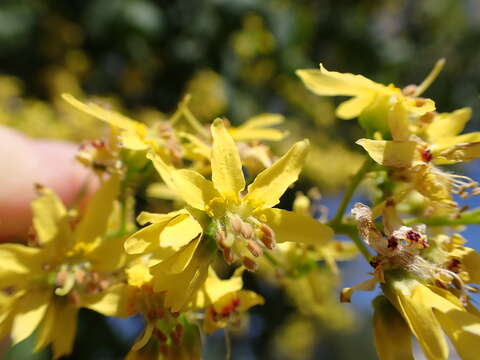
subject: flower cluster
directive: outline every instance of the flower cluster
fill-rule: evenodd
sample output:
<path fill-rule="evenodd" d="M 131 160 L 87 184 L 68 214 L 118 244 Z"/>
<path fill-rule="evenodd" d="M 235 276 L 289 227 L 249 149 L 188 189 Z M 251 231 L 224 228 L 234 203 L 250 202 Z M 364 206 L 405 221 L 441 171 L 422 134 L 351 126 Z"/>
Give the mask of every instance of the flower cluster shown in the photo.
<path fill-rule="evenodd" d="M 319 95 L 335 96 L 340 95 L 354 97 L 338 105 L 337 116 L 344 119 L 358 118 L 368 137 L 356 141 L 370 157 L 357 175 L 356 184 L 366 175 L 376 180 L 379 194 L 371 207 L 359 202 L 352 207 L 350 219 L 335 219 L 331 226 L 339 231 L 356 223 L 360 237 L 357 242 L 373 269 L 372 277 L 352 287 L 341 290 L 341 301 L 349 302 L 355 290 L 371 291 L 380 283 L 383 294 L 374 299 L 374 334 L 378 356 L 382 359 L 412 359 L 411 334 L 416 337 L 428 359 L 448 359 L 449 348 L 444 334 L 448 335 L 458 355 L 463 359 L 475 358 L 475 346 L 480 339 L 480 316 L 470 294 L 477 292 L 480 256 L 475 250 L 464 246 L 466 240 L 459 234 L 458 225 L 478 224 L 475 210 L 468 212 L 466 207 L 458 203 L 459 199 L 480 194 L 478 184 L 469 177 L 455 173 L 442 166 L 470 161 L 480 157 L 480 132 L 460 134 L 471 116 L 471 109 L 465 108 L 449 113 L 438 113 L 433 100 L 421 96 L 439 73 L 445 62 L 440 60 L 426 79 L 419 85 L 409 85 L 402 89 L 376 83 L 362 76 L 328 71 L 322 66 L 317 70 L 299 70 L 298 74 L 309 89 Z M 376 252 L 373 257 L 360 241 Z"/>
<path fill-rule="evenodd" d="M 128 317 L 140 314 L 145 327 L 125 358 L 130 359 L 199 359 L 202 355 L 202 337 L 223 329 L 225 333 L 245 326 L 249 309 L 265 303 L 263 296 L 243 285 L 245 271 L 281 287 L 299 312 L 293 319 L 309 319 L 311 326 L 336 331 L 351 328 L 354 318 L 340 303 L 350 301 L 355 290 L 372 290 L 380 283 L 382 294 L 373 301 L 375 343 L 380 359 L 412 358 L 411 339 L 412 333 L 429 359 L 448 359 L 449 349 L 445 334 L 463 359 L 473 359 L 480 336 L 480 318 L 471 296 L 480 280 L 480 254 L 465 245 L 459 226 L 480 223 L 479 211 L 467 211 L 461 199 L 480 194 L 476 181 L 443 166 L 470 161 L 480 156 L 480 133 L 461 134 L 471 114 L 467 107 L 450 113 L 437 113 L 434 100 L 421 97 L 445 64 L 441 59 L 424 82 L 401 89 L 392 85 L 384 86 L 362 76 L 328 71 L 321 65 L 319 70 L 298 70 L 298 74 L 307 87 L 318 95 L 353 97 L 337 106 L 337 116 L 344 119 L 358 118 L 366 136 L 356 142 L 366 151 L 366 161 L 353 178 L 335 215 L 330 218 L 317 189 L 297 193 L 291 211 L 276 206 L 297 180 L 305 164 L 317 162 L 313 156 L 308 159 L 309 140 L 297 141 L 282 156 L 276 156 L 269 143 L 284 140 L 289 133 L 272 127 L 283 123 L 284 118 L 277 114 L 260 114 L 235 127 L 227 119 L 217 118 L 209 124 L 199 121 L 190 108 L 191 97 L 187 95 L 172 115 L 145 123 L 126 116 L 99 102 L 83 102 L 68 93 L 62 96 L 82 117 L 93 117 L 109 125 L 107 136 L 82 143 L 76 158 L 96 175 L 99 185 L 85 207 L 67 208 L 52 191 L 38 184 L 38 198 L 32 203 L 33 227 L 28 242 L 0 244 L 0 335 L 10 335 L 15 345 L 36 332 L 36 351 L 51 345 L 54 359 L 71 353 L 79 308 L 88 308 L 106 316 Z M 336 294 L 342 268 L 336 262 L 350 260 L 361 252 L 372 268 L 372 276 L 359 284 L 342 290 L 338 301 Z M 356 203 L 346 217 L 345 213 L 354 192 L 363 179 L 371 179 L 372 205 Z M 335 240 L 334 235 L 347 235 L 352 241 Z"/>

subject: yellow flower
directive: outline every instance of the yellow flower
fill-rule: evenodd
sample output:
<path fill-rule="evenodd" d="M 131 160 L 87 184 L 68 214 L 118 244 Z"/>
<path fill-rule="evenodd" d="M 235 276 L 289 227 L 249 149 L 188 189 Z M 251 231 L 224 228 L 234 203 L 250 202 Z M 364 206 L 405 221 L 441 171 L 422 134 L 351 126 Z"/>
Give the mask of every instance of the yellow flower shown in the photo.
<path fill-rule="evenodd" d="M 449 113 L 433 114 L 429 124 L 425 125 L 414 134 L 408 131 L 400 132 L 404 135 L 396 137 L 393 132 L 393 140 L 360 139 L 356 143 L 364 148 L 375 162 L 385 166 L 391 167 L 393 178 L 409 183 L 411 188 L 416 190 L 435 204 L 439 204 L 448 212 L 454 211 L 456 204 L 453 200 L 453 194 L 457 194 L 463 197 L 480 194 L 480 189 L 475 181 L 467 177 L 442 170 L 437 164 L 449 164 L 470 161 L 480 156 L 480 132 L 476 132 L 458 135 L 463 129 L 466 123 L 470 119 L 471 111 L 468 107 Z"/>
<path fill-rule="evenodd" d="M 270 208 L 279 202 L 279 198 L 292 183 L 297 180 L 307 154 L 308 141 L 298 142 L 280 159 L 269 168 L 260 173 L 248 187 L 247 194 L 243 194 L 245 183 L 241 161 L 235 144 L 221 119 L 216 119 L 211 127 L 213 142 L 211 157 L 212 181 L 207 180 L 199 173 L 189 170 L 177 170 L 165 163 L 161 157 L 151 152 L 148 156 L 153 162 L 166 184 L 177 192 L 190 207 L 201 211 L 211 219 L 213 235 L 218 246 L 223 252 L 225 259 L 229 264 L 239 260 L 250 270 L 255 270 L 257 265 L 254 259 L 262 255 L 264 249 L 272 250 L 277 242 L 292 241 L 318 245 L 330 239 L 334 233 L 330 228 L 308 217 L 284 210 Z"/>
<path fill-rule="evenodd" d="M 109 316 L 112 305 L 104 302 L 104 289 L 110 287 L 116 280 L 111 274 L 123 265 L 123 254 L 120 243 L 115 239 L 107 240 L 103 238 L 107 230 L 108 222 L 119 187 L 119 178 L 113 175 L 94 195 L 80 221 L 72 231 L 73 220 L 58 197 L 46 188 L 39 188 L 41 196 L 33 202 L 33 222 L 39 247 L 30 247 L 19 244 L 0 244 L 0 258 L 3 265 L 0 271 L 0 287 L 9 294 L 8 305 L 0 310 L 0 332 L 4 335 L 10 331 L 14 345 L 30 336 L 35 329 L 39 328 L 35 350 L 39 350 L 49 344 L 53 344 L 54 359 L 70 353 L 72 347 L 76 329 L 76 317 L 79 307 L 86 305 Z"/>
<path fill-rule="evenodd" d="M 431 73 L 419 87 L 408 87 L 402 90 L 391 84 L 387 86 L 377 83 L 360 75 L 355 75 L 348 73 L 340 73 L 326 70 L 320 63 L 320 70 L 297 70 L 297 74 L 302 80 L 307 88 L 318 95 L 327 96 L 349 96 L 354 97 L 338 105 L 336 112 L 337 116 L 343 119 L 349 119 L 360 117 L 360 123 L 368 130 L 372 132 L 376 131 L 389 132 L 389 116 L 393 115 L 393 111 L 400 109 L 416 116 L 421 116 L 436 109 L 433 100 L 417 97 L 428 87 L 438 74 L 443 66 L 444 61 L 440 60 L 435 66 Z"/>
<path fill-rule="evenodd" d="M 211 334 L 219 329 L 224 328 L 230 325 L 237 325 L 241 320 L 242 315 L 252 306 L 264 304 L 264 299 L 253 291 L 246 290 L 242 290 L 243 284 L 241 277 L 243 272 L 243 268 L 238 268 L 230 279 L 224 280 L 219 279 L 213 269 L 210 269 L 209 275 L 204 284 L 197 294 L 194 304 L 194 308 L 205 309 L 205 315 L 203 327 L 207 334 Z"/>
<path fill-rule="evenodd" d="M 141 259 L 125 270 L 128 284 L 114 290 L 121 295 L 117 303 L 117 311 L 114 315 L 123 317 L 141 314 L 145 323 L 145 328 L 130 350 L 126 358 L 131 359 L 155 358 L 164 359 L 199 359 L 200 342 L 197 327 L 189 322 L 184 315 L 171 310 L 165 305 L 166 296 L 165 292 L 154 292 L 152 283 L 153 277 L 150 273 L 148 265 L 142 264 Z"/>

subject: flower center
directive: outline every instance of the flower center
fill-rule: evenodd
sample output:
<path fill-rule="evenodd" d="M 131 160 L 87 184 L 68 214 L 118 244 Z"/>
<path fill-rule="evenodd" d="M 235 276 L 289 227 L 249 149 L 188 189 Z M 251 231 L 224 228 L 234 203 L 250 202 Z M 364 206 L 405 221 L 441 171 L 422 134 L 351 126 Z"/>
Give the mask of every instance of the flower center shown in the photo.
<path fill-rule="evenodd" d="M 276 244 L 274 232 L 270 227 L 253 216 L 249 215 L 242 217 L 236 213 L 232 213 L 227 211 L 224 217 L 219 219 L 214 219 L 216 228 L 215 237 L 216 243 L 221 250 L 227 263 L 242 262 L 245 267 L 251 271 L 257 270 L 258 266 L 256 259 L 261 256 L 266 249 L 271 250 L 275 248 Z"/>
<path fill-rule="evenodd" d="M 48 273 L 47 280 L 50 285 L 53 285 L 55 295 L 60 296 L 67 296 L 71 302 L 75 304 L 79 302 L 79 294 L 89 293 L 87 294 L 97 293 L 106 289 L 111 285 L 111 279 L 91 269 L 91 265 L 88 261 L 83 263 L 73 264 L 63 264 L 55 270 Z M 48 270 L 48 265 L 45 265 L 46 270 Z"/>

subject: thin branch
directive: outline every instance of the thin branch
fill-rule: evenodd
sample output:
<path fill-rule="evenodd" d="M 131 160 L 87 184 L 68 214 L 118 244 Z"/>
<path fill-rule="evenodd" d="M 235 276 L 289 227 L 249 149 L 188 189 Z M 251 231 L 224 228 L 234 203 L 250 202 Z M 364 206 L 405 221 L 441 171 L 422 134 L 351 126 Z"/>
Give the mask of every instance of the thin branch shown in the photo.
<path fill-rule="evenodd" d="M 369 170 L 373 163 L 373 161 L 369 158 L 367 158 L 362 166 L 352 179 L 350 184 L 346 191 L 337 211 L 334 217 L 330 222 L 330 224 L 340 224 L 344 215 L 346 209 L 356 189 L 363 179 L 366 174 Z"/>

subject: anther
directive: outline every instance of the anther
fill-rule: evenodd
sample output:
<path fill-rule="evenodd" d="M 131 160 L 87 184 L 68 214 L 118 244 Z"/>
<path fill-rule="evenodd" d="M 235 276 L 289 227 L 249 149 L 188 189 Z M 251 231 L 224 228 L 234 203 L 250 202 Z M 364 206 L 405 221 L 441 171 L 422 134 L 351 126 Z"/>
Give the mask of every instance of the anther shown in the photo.
<path fill-rule="evenodd" d="M 258 257 L 262 254 L 262 250 L 258 244 L 258 243 L 253 240 L 249 240 L 247 243 L 247 247 L 250 252 L 253 256 Z"/>
<path fill-rule="evenodd" d="M 267 225 L 262 223 L 260 226 L 260 230 L 262 233 L 261 239 L 260 239 L 265 246 L 270 250 L 274 249 L 276 244 L 274 231 Z"/>
<path fill-rule="evenodd" d="M 253 237 L 254 231 L 252 225 L 248 223 L 244 222 L 243 222 L 241 226 L 241 232 L 242 236 L 246 239 L 249 239 Z"/>
<path fill-rule="evenodd" d="M 252 271 L 256 271 L 258 268 L 258 264 L 253 260 L 247 257 L 244 257 L 242 262 L 246 269 Z"/>

